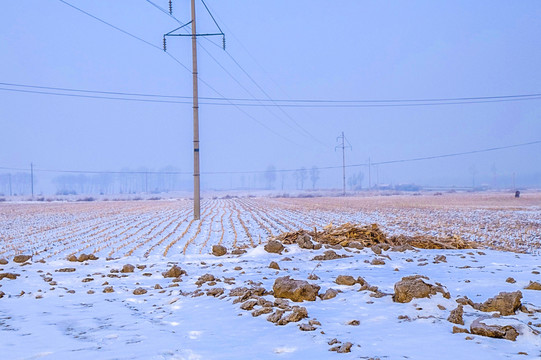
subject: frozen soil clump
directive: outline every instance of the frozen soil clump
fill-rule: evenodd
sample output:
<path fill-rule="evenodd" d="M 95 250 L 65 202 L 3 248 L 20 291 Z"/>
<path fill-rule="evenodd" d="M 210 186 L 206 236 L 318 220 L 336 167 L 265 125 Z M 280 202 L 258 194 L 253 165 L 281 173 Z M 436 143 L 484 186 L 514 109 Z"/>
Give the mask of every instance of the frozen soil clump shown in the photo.
<path fill-rule="evenodd" d="M 427 283 L 423 280 L 429 280 L 428 277 L 419 275 L 403 277 L 401 281 L 397 282 L 394 286 L 395 293 L 393 296 L 393 302 L 407 303 L 416 298 L 428 298 L 440 292 L 445 298 L 450 298 L 450 294 L 444 289 L 442 285 L 437 283 L 434 285 Z"/>
<path fill-rule="evenodd" d="M 315 301 L 321 286 L 311 284 L 306 281 L 302 280 L 296 280 L 292 279 L 288 276 L 284 276 L 276 279 L 273 286 L 274 296 L 277 298 L 286 298 L 291 300 L 295 302 L 301 302 L 305 300 L 310 301 Z"/>

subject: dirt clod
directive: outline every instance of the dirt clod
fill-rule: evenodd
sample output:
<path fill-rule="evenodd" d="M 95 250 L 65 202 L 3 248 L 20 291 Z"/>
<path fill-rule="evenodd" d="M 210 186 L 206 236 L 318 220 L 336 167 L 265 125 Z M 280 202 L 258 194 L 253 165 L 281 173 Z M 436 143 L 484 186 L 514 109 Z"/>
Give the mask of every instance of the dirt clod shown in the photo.
<path fill-rule="evenodd" d="M 509 325 L 502 326 L 498 325 L 488 325 L 482 322 L 488 318 L 482 317 L 474 320 L 470 327 L 470 332 L 473 334 L 495 338 L 501 338 L 513 341 L 515 341 L 519 334 L 517 330 L 513 326 Z"/>
<path fill-rule="evenodd" d="M 31 259 L 33 257 L 29 255 L 16 255 L 13 259 L 14 262 L 17 263 L 24 263 Z"/>
<path fill-rule="evenodd" d="M 340 285 L 344 285 L 351 286 L 355 285 L 357 281 L 356 280 L 353 276 L 347 275 L 340 275 L 335 279 L 336 284 Z"/>
<path fill-rule="evenodd" d="M 328 288 L 325 293 L 319 296 L 323 300 L 328 300 L 334 298 L 338 295 L 339 291 L 331 288 Z"/>
<path fill-rule="evenodd" d="M 541 290 L 541 283 L 534 281 L 530 281 L 529 285 L 525 287 L 525 289 L 530 290 Z"/>
<path fill-rule="evenodd" d="M 139 287 L 140 288 L 136 288 L 133 292 L 134 295 L 142 295 L 147 293 L 147 290 L 143 288 Z"/>
<path fill-rule="evenodd" d="M 423 279 L 428 280 L 427 276 L 416 275 L 405 277 L 394 285 L 395 294 L 393 296 L 393 302 L 405 303 L 409 302 L 414 298 L 427 298 L 439 292 L 446 298 L 450 298 L 450 295 L 442 286 L 429 284 L 423 281 Z"/>
<path fill-rule="evenodd" d="M 455 324 L 464 325 L 463 314 L 463 306 L 459 304 L 457 308 L 451 311 L 451 312 L 448 318 L 446 319 L 450 322 Z"/>
<path fill-rule="evenodd" d="M 502 315 L 506 316 L 515 314 L 516 312 L 521 306 L 522 293 L 519 290 L 514 292 L 501 292 L 495 297 L 489 299 L 481 304 L 473 304 L 473 307 L 478 310 L 485 312 L 489 312 L 498 311 Z"/>
<path fill-rule="evenodd" d="M 284 249 L 282 242 L 275 240 L 269 240 L 267 244 L 264 247 L 265 251 L 269 252 L 270 253 L 276 253 L 281 254 Z"/>
<path fill-rule="evenodd" d="M 221 245 L 213 245 L 212 248 L 212 254 L 216 256 L 222 256 L 226 254 L 227 253 L 227 249 L 225 246 Z"/>
<path fill-rule="evenodd" d="M 162 274 L 164 278 L 177 278 L 183 275 L 185 275 L 187 274 L 185 270 L 182 269 L 176 265 L 172 266 L 167 272 L 165 272 Z"/>
<path fill-rule="evenodd" d="M 126 264 L 122 267 L 121 272 L 122 273 L 133 273 L 135 268 L 135 266 L 130 264 Z"/>
<path fill-rule="evenodd" d="M 5 278 L 13 280 L 17 279 L 18 276 L 20 276 L 20 274 L 10 273 L 0 273 L 0 280 L 4 279 Z"/>
<path fill-rule="evenodd" d="M 302 280 L 296 280 L 292 279 L 288 276 L 282 277 L 276 279 L 273 286 L 274 296 L 277 298 L 286 298 L 291 300 L 295 302 L 301 302 L 305 300 L 310 301 L 315 301 L 319 290 L 320 286 L 311 284 L 306 281 Z"/>

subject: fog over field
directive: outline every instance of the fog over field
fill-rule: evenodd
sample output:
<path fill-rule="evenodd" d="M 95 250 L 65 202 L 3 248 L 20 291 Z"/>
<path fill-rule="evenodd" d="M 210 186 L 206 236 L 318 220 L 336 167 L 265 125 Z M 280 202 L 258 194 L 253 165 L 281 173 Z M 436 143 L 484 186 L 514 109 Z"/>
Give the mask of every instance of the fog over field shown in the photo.
<path fill-rule="evenodd" d="M 359 1 L 206 1 L 218 27 L 201 1 L 196 4 L 198 33 L 225 33 L 226 52 L 222 48 L 222 36 L 198 38 L 202 191 L 219 189 L 290 191 L 342 188 L 342 131 L 344 135 L 347 191 L 404 184 L 434 187 L 516 189 L 541 187 L 541 71 L 541 4 L 537 1 L 456 1 L 447 3 L 424 1 L 390 3 Z M 172 0 L 173 17 L 167 0 L 98 2 L 29 0 L 3 2 L 0 9 L 0 194 L 30 195 L 30 167 L 33 163 L 35 194 L 75 193 L 79 194 L 146 193 L 192 189 L 193 157 L 191 42 L 189 37 L 167 37 L 167 53 L 162 50 L 164 35 L 190 20 L 190 3 Z"/>
<path fill-rule="evenodd" d="M 251 359 L 382 359 L 447 360 L 539 359 L 541 355 L 541 143 L 541 2 L 537 0 L 378 1 L 128 0 L 102 1 L 66 0 L 0 1 L 0 354 L 9 359 L 111 359 L 202 360 Z"/>

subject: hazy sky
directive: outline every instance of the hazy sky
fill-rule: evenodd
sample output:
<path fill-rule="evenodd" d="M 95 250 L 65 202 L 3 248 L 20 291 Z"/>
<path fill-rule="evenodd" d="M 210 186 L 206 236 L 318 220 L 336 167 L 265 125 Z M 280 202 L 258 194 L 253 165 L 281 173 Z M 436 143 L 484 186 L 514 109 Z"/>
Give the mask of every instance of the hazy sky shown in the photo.
<path fill-rule="evenodd" d="M 226 36 L 228 54 L 205 39 L 199 40 L 200 97 L 242 98 L 365 100 L 459 98 L 541 93 L 541 3 L 537 0 L 507 1 L 323 1 L 319 0 L 231 1 L 206 0 Z M 541 140 L 541 100 L 430 106 L 361 107 L 348 108 L 260 107 L 200 105 L 202 172 L 265 170 L 270 164 L 280 169 L 340 166 L 342 157 L 336 139 L 343 130 L 352 147 L 346 154 L 347 164 L 385 161 L 468 151 Z M 0 4 L 0 82 L 6 83 L 115 92 L 192 96 L 192 74 L 161 50 L 163 34 L 179 26 L 177 22 L 145 0 L 85 1 L 66 1 L 156 46 L 143 43 L 80 12 L 58 0 L 6 0 Z M 32 161 L 38 169 L 111 170 L 146 168 L 159 169 L 171 164 L 185 172 L 192 172 L 192 104 L 153 103 L 45 95 L 0 90 L 0 167 L 28 167 Z M 489 182 L 495 175 L 508 178 L 514 172 L 521 181 L 541 182 L 541 144 L 461 157 L 379 166 L 380 183 L 471 184 L 473 166 L 480 181 Z M 168 38 L 168 52 L 191 70 L 191 43 L 189 37 Z M 199 32 L 213 32 L 217 30 L 199 0 L 197 10 Z M 173 0 L 174 15 L 183 23 L 189 20 L 189 0 Z M 322 185 L 340 187 L 342 174 L 340 169 L 322 171 Z M 206 188 L 233 181 L 231 175 L 208 175 L 202 179 Z M 51 91 L 1 85 L 1 89 Z M 259 86 L 255 85 L 231 58 L 237 61 Z M 152 0 L 156 4 L 167 9 L 167 0 Z M 349 168 L 348 173 L 360 171 L 367 173 L 367 168 Z M 209 39 L 221 46 L 220 37 Z"/>

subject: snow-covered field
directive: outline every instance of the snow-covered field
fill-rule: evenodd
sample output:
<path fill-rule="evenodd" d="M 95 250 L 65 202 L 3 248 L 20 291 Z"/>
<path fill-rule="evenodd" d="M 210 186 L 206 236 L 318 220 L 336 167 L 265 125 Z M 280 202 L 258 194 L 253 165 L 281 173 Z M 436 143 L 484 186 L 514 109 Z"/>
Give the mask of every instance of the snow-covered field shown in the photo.
<path fill-rule="evenodd" d="M 290 359 L 295 358 L 386 359 L 537 359 L 541 357 L 541 291 L 525 289 L 531 281 L 541 282 L 541 194 L 530 194 L 516 200 L 507 194 L 472 195 L 448 194 L 417 196 L 290 199 L 252 198 L 205 199 L 200 222 L 192 220 L 190 200 L 158 201 L 0 204 L 0 257 L 9 261 L 0 266 L 0 274 L 19 274 L 0 279 L 0 354 L 9 359 Z M 377 223 L 387 234 L 427 234 L 443 237 L 457 235 L 491 247 L 471 250 L 431 250 L 383 251 L 380 256 L 370 249 L 334 248 L 335 253 L 349 257 L 321 261 L 312 259 L 329 249 L 309 250 L 288 244 L 282 254 L 266 252 L 263 247 L 269 235 L 302 228 L 309 229 L 348 222 L 364 224 Z M 484 321 L 514 326 L 520 334 L 514 341 L 451 331 L 455 326 L 468 330 L 475 319 L 496 314 L 464 305 L 463 326 L 446 320 L 458 304 L 456 300 L 465 296 L 479 304 L 503 292 L 522 291 L 521 308 L 516 313 Z M 286 276 L 320 286 L 320 295 L 331 288 L 339 291 L 333 299 L 284 304 L 271 295 L 276 278 Z M 446 299 L 441 293 L 406 303 L 393 302 L 394 285 L 405 276 L 426 275 L 425 283 L 441 283 L 451 296 Z M 289 315 L 288 306 L 303 306 L 309 317 L 280 326 L 266 319 L 282 306 Z M 361 277 L 370 285 L 338 285 L 335 281 L 340 274 Z M 67 261 L 68 255 L 95 254 L 100 259 L 81 262 Z M 213 244 L 224 244 L 230 253 L 219 257 L 209 254 Z M 177 277 L 163 277 L 175 264 L 187 273 Z M 328 351 L 347 342 L 353 343 L 349 353 Z M 33 255 L 32 259 L 21 264 L 12 261 L 15 254 Z M 232 255 L 234 249 L 245 249 L 247 253 Z M 280 269 L 268 267 L 273 260 Z"/>

